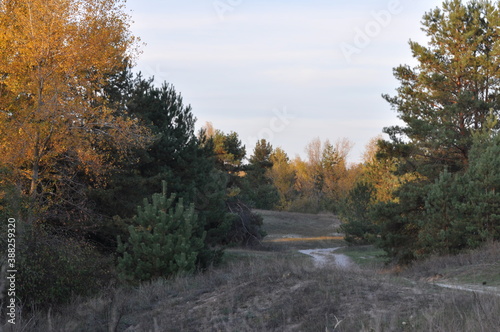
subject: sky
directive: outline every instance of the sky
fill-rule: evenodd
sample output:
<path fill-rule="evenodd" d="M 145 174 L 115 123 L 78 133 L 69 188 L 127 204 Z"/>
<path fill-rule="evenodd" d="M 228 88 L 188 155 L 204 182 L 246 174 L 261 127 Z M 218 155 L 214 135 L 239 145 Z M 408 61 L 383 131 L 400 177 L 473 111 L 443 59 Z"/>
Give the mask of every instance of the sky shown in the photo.
<path fill-rule="evenodd" d="M 275 147 L 280 147 L 291 157 L 306 157 L 305 146 L 315 138 L 333 142 L 345 137 L 355 144 L 347 160 L 360 163 L 365 146 L 374 137 L 381 134 L 384 127 L 401 124 L 396 112 L 380 95 L 385 94 L 394 95 L 399 82 L 393 77 L 392 69 L 402 64 L 416 65 L 408 45 L 409 39 L 426 45 L 427 38 L 421 28 L 421 19 L 425 13 L 441 5 L 441 0 L 352 0 L 347 2 L 330 0 L 127 0 L 127 10 L 133 21 L 131 31 L 143 44 L 134 71 L 141 71 L 145 77 L 154 76 L 157 86 L 165 82 L 173 84 L 185 103 L 191 105 L 199 130 L 207 121 L 226 133 L 237 132 L 245 147 L 249 158 L 258 139 L 264 138 Z"/>

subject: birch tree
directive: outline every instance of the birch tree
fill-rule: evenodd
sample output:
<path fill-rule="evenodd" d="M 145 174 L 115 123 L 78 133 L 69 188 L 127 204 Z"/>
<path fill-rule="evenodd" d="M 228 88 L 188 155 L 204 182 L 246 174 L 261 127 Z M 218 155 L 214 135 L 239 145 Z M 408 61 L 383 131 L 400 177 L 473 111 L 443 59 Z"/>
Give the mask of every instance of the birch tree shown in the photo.
<path fill-rule="evenodd" d="M 112 163 L 110 150 L 116 150 L 123 154 L 131 146 L 143 144 L 146 134 L 136 120 L 121 112 L 105 107 L 99 102 L 107 77 L 122 70 L 124 63 L 132 61 L 137 53 L 138 40 L 129 32 L 130 19 L 124 12 L 124 4 L 119 0 L 3 0 L 0 4 L 0 164 L 13 170 L 14 179 L 23 192 L 31 197 L 36 206 L 47 206 L 63 190 L 57 186 L 68 185 L 75 181 L 79 174 L 87 174 L 96 179 L 103 175 Z"/>

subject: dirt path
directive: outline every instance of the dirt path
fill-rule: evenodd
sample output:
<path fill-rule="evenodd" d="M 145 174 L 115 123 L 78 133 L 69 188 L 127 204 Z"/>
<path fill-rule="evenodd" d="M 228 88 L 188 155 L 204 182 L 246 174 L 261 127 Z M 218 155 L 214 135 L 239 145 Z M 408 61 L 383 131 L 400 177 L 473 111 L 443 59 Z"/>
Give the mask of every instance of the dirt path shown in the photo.
<path fill-rule="evenodd" d="M 343 254 L 335 254 L 334 251 L 339 249 L 343 247 L 339 247 L 335 248 L 311 249 L 298 250 L 300 253 L 305 254 L 311 256 L 314 260 L 316 267 L 322 267 L 336 265 L 343 268 L 349 268 L 355 265 L 354 264 L 351 259 L 347 256 Z"/>
<path fill-rule="evenodd" d="M 435 285 L 444 288 L 459 290 L 478 293 L 485 294 L 491 294 L 495 295 L 500 296 L 500 288 L 498 287 L 484 286 L 475 285 L 463 284 L 451 284 L 442 282 L 438 282 L 436 283 L 432 283 Z"/>
<path fill-rule="evenodd" d="M 312 258 L 316 267 L 320 268 L 325 267 L 338 266 L 345 269 L 350 269 L 357 266 L 348 256 L 334 252 L 344 247 L 343 234 L 337 233 L 341 222 L 334 214 L 320 214 L 314 215 L 299 213 L 257 210 L 256 212 L 260 214 L 264 217 L 264 227 L 268 235 L 263 242 L 271 243 L 276 246 L 282 246 L 292 252 L 299 252 Z M 444 279 L 439 280 L 429 280 L 428 282 L 439 287 L 468 292 L 474 292 L 482 294 L 491 294 L 500 295 L 500 288 L 481 285 L 460 284 L 450 283 Z"/>
<path fill-rule="evenodd" d="M 334 248 L 308 249 L 298 250 L 301 253 L 312 257 L 316 266 L 320 268 L 323 267 L 327 267 L 336 265 L 344 269 L 348 269 L 354 267 L 355 263 L 347 256 L 343 254 L 336 254 L 335 251 L 344 247 L 336 247 Z M 437 282 L 430 281 L 429 283 L 444 288 L 484 294 L 491 294 L 500 296 L 500 287 L 494 287 L 481 285 L 461 284 L 457 284 L 447 283 L 443 281 Z"/>

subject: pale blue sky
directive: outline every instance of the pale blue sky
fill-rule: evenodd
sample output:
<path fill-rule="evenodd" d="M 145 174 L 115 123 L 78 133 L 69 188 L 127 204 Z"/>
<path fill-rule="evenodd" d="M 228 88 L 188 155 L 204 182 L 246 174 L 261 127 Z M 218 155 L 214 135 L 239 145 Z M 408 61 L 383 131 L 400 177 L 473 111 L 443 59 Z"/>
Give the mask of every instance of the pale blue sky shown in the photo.
<path fill-rule="evenodd" d="M 145 76 L 155 76 L 157 84 L 166 81 L 173 84 L 182 95 L 186 104 L 191 104 L 199 128 L 207 121 L 225 132 L 235 131 L 239 134 L 250 155 L 258 138 L 267 138 L 275 147 L 281 146 L 292 159 L 297 155 L 304 157 L 305 146 L 314 138 L 335 140 L 344 137 L 349 138 L 355 145 L 349 157 L 350 161 L 360 161 L 362 152 L 370 139 L 382 133 L 382 128 L 398 123 L 397 115 L 381 97 L 382 93 L 394 94 L 397 82 L 392 75 L 392 68 L 401 64 L 414 64 L 408 44 L 409 39 L 425 43 L 426 39 L 419 23 L 424 13 L 440 5 L 442 1 L 432 0 L 413 1 L 407 0 L 353 0 L 348 2 L 319 0 L 302 1 L 264 0 L 127 0 L 127 6 L 134 21 L 131 31 L 145 43 L 135 69 L 142 71 Z"/>

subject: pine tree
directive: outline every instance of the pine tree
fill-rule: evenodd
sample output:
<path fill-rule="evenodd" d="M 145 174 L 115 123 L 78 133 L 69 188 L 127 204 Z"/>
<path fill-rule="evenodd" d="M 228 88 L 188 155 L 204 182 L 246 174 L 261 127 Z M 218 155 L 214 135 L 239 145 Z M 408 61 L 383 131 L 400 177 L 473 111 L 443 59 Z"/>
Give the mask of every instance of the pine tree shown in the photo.
<path fill-rule="evenodd" d="M 464 248 L 474 248 L 489 240 L 500 240 L 500 194 L 497 190 L 500 186 L 500 136 L 496 133 L 492 135 L 486 128 L 483 133 L 475 137 L 473 146 L 470 151 L 470 165 L 466 172 L 452 174 L 445 169 L 435 183 L 429 186 L 425 203 L 425 213 L 420 223 L 418 247 L 417 252 L 419 256 L 423 256 L 434 253 L 446 254 L 455 253 Z"/>
<path fill-rule="evenodd" d="M 395 96 L 383 95 L 406 125 L 384 128 L 391 140 L 381 142 L 379 156 L 386 158 L 398 158 L 398 175 L 414 174 L 414 180 L 401 186 L 394 194 L 394 200 L 380 206 L 377 213 L 378 223 L 381 227 L 381 245 L 394 257 L 404 260 L 411 260 L 434 251 L 441 252 L 452 252 L 482 242 L 487 236 L 479 234 L 483 226 L 474 225 L 472 206 L 480 202 L 474 200 L 486 192 L 484 187 L 481 195 L 475 194 L 484 184 L 483 180 L 475 179 L 476 185 L 469 183 L 475 178 L 463 179 L 464 173 L 473 167 L 476 158 L 473 154 L 474 136 L 486 127 L 489 112 L 498 117 L 500 110 L 500 68 L 498 64 L 500 13 L 500 4 L 489 1 L 472 0 L 465 3 L 459 0 L 447 0 L 442 6 L 425 14 L 422 21 L 423 29 L 429 38 L 428 46 L 410 41 L 411 52 L 419 64 L 413 68 L 404 64 L 394 69 L 394 76 L 401 82 Z M 479 214 L 490 220 L 497 212 L 492 210 L 489 215 Z M 494 206 L 494 196 L 483 197 L 490 200 L 489 209 Z M 438 243 L 442 247 L 426 248 L 426 244 Z M 497 123 L 491 131 L 500 129 Z M 490 159 L 489 165 L 496 165 Z"/>
<path fill-rule="evenodd" d="M 381 248 L 386 251 L 388 255 L 401 263 L 408 263 L 416 259 L 416 253 L 418 246 L 419 224 L 423 217 L 425 202 L 425 197 L 428 190 L 428 182 L 420 180 L 404 184 L 396 190 L 395 195 L 398 199 L 397 201 L 390 201 L 385 203 L 381 203 L 374 206 L 374 219 L 380 230 L 380 235 L 377 241 L 377 245 Z"/>
<path fill-rule="evenodd" d="M 360 244 L 373 243 L 378 233 L 378 227 L 373 221 L 370 214 L 375 194 L 375 189 L 372 184 L 364 182 L 359 182 L 349 193 L 339 209 L 339 214 L 343 222 L 341 229 L 345 236 L 345 240 L 350 243 Z"/>
<path fill-rule="evenodd" d="M 204 135 L 195 135 L 195 118 L 190 105 L 184 103 L 183 98 L 172 85 L 164 83 L 160 88 L 154 86 L 152 78 L 143 78 L 141 74 L 134 76 L 128 67 L 124 72 L 114 76 L 106 87 L 106 99 L 113 107 L 125 110 L 141 121 L 151 132 L 156 140 L 145 149 L 137 149 L 129 159 L 122 159 L 121 168 L 108 179 L 106 188 L 93 190 L 91 194 L 99 213 L 108 217 L 109 222 L 106 228 L 93 234 L 93 238 L 114 252 L 116 248 L 116 234 L 126 233 L 126 223 L 135 215 L 135 207 L 142 203 L 143 198 L 161 191 L 161 181 L 167 181 L 169 193 L 175 193 L 186 200 L 195 204 L 195 210 L 198 216 L 197 223 L 200 227 L 196 230 L 199 237 L 206 231 L 205 246 L 198 258 L 198 264 L 206 267 L 219 261 L 223 252 L 218 246 L 225 239 L 230 226 L 230 217 L 226 211 L 225 200 L 227 178 L 217 169 L 213 143 Z"/>
<path fill-rule="evenodd" d="M 429 185 L 425 202 L 425 212 L 422 217 L 419 224 L 418 248 L 416 250 L 416 257 L 424 257 L 431 254 L 443 254 L 456 253 L 462 249 L 467 248 L 468 244 L 468 240 L 477 230 L 470 221 L 475 218 L 471 214 L 470 206 L 468 200 L 473 199 L 470 186 L 467 182 L 462 174 L 453 174 L 446 170 L 441 173 L 439 178 L 433 184 Z"/>
<path fill-rule="evenodd" d="M 230 175 L 228 187 L 242 188 L 240 178 L 241 173 L 245 171 L 243 164 L 243 161 L 246 155 L 246 149 L 236 132 L 231 132 L 226 134 L 220 130 L 216 130 L 215 134 L 212 138 L 214 151 L 215 152 L 217 168 L 222 171 Z"/>
<path fill-rule="evenodd" d="M 249 164 L 246 172 L 244 189 L 245 195 L 258 209 L 272 209 L 279 202 L 279 195 L 277 189 L 274 185 L 269 175 L 269 171 L 272 167 L 271 155 L 273 150 L 272 145 L 264 139 L 257 142 L 252 155 L 249 159 Z"/>
<path fill-rule="evenodd" d="M 467 242 L 470 247 L 475 247 L 488 240 L 500 240 L 500 133 L 496 130 L 492 130 L 498 125 L 498 118 L 495 117 L 492 112 L 489 117 L 487 123 L 481 133 L 474 137 L 474 144 L 470 152 L 470 165 L 464 176 L 469 188 L 471 198 L 464 202 L 470 212 L 471 217 L 468 221 L 468 226 L 473 227 L 474 233 L 468 237 Z"/>
<path fill-rule="evenodd" d="M 434 180 L 446 165 L 451 173 L 462 170 L 467 167 L 473 133 L 479 131 L 485 123 L 491 107 L 497 115 L 500 109 L 500 69 L 498 65 L 498 50 L 500 46 L 500 37 L 498 29 L 500 22 L 499 5 L 486 1 L 471 1 L 465 4 L 459 0 L 452 0 L 443 2 L 442 9 L 437 8 L 425 14 L 422 21 L 423 30 L 430 39 L 427 46 L 410 41 L 410 48 L 419 65 L 414 68 L 406 65 L 402 65 L 394 69 L 394 75 L 401 83 L 396 96 L 383 95 L 384 97 L 398 113 L 399 117 L 405 122 L 406 126 L 385 128 L 385 132 L 391 136 L 392 142 L 386 142 L 386 151 L 394 153 L 408 161 L 407 165 Z"/>
<path fill-rule="evenodd" d="M 145 79 L 139 73 L 135 78 L 128 69 L 121 74 L 113 78 L 106 90 L 108 102 L 118 108 L 122 108 L 142 122 L 150 131 L 155 140 L 145 149 L 136 149 L 130 158 L 122 159 L 121 170 L 115 172 L 109 181 L 106 189 L 93 191 L 94 198 L 103 202 L 102 213 L 111 217 L 117 215 L 123 218 L 131 217 L 135 211 L 135 206 L 141 203 L 142 199 L 162 190 L 160 181 L 165 180 L 169 185 L 168 191 L 177 193 L 184 198 L 190 201 L 194 201 L 195 188 L 203 185 L 207 178 L 207 168 L 213 167 L 208 159 L 195 135 L 195 118 L 189 105 L 184 105 L 183 98 L 172 85 L 164 83 L 160 88 L 153 86 L 153 78 Z M 115 200 L 116 195 L 122 199 Z"/>
<path fill-rule="evenodd" d="M 182 197 L 177 200 L 174 193 L 167 199 L 166 182 L 163 180 L 163 193 L 152 194 L 152 201 L 144 200 L 143 206 L 138 206 L 137 215 L 133 220 L 133 224 L 129 226 L 129 237 L 126 242 L 122 242 L 121 238 L 118 238 L 118 253 L 123 254 L 118 260 L 118 269 L 122 279 L 134 282 L 150 280 L 160 277 L 167 277 L 184 272 L 189 273 L 195 270 L 197 257 L 204 244 L 204 233 L 201 238 L 194 236 L 197 216 L 192 203 L 186 210 Z"/>
<path fill-rule="evenodd" d="M 380 242 L 383 248 L 402 261 L 425 257 L 432 254 L 452 254 L 468 248 L 476 248 L 488 240 L 500 240 L 500 194 L 497 190 L 500 186 L 500 135 L 494 129 L 497 122 L 491 114 L 491 119 L 475 137 L 469 155 L 469 166 L 465 172 L 450 173 L 446 168 L 432 184 L 426 184 L 424 180 L 417 185 L 411 182 L 403 186 L 399 196 L 400 200 L 398 204 L 391 202 L 384 205 L 377 213 L 383 227 Z"/>

